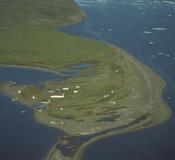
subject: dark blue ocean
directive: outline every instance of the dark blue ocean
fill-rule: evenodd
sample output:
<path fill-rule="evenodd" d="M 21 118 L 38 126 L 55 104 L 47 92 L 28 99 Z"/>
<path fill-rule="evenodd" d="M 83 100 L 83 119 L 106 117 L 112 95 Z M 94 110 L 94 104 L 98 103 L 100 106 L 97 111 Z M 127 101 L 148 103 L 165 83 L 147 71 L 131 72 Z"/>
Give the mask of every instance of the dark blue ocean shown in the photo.
<path fill-rule="evenodd" d="M 61 31 L 102 41 L 110 43 L 124 49 L 130 54 L 131 54 L 147 65 L 160 75 L 168 83 L 163 93 L 163 97 L 172 110 L 172 117 L 167 121 L 160 125 L 140 131 L 123 135 L 110 137 L 96 142 L 87 148 L 82 160 L 175 160 L 175 1 L 162 1 L 164 0 L 157 1 L 147 0 L 149 1 L 141 0 L 88 0 L 76 0 L 80 6 L 87 14 L 87 18 L 78 24 L 73 25 L 62 28 Z"/>

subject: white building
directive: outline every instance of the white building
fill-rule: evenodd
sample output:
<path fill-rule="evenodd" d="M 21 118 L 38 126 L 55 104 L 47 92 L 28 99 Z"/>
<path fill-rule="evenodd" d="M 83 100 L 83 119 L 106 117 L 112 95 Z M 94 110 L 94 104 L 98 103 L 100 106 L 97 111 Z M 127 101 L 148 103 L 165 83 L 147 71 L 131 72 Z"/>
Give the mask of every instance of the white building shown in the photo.
<path fill-rule="evenodd" d="M 56 125 L 58 123 L 54 121 L 50 121 L 50 125 Z"/>
<path fill-rule="evenodd" d="M 77 93 L 79 92 L 76 90 L 74 90 L 75 95 Z"/>
<path fill-rule="evenodd" d="M 49 90 L 48 93 L 55 93 L 55 91 L 53 90 Z"/>
<path fill-rule="evenodd" d="M 64 93 L 61 93 L 57 94 L 51 95 L 51 98 L 64 98 Z"/>
<path fill-rule="evenodd" d="M 76 89 L 79 89 L 80 87 L 81 86 L 76 86 Z"/>
<path fill-rule="evenodd" d="M 64 91 L 68 91 L 70 89 L 68 87 L 64 87 L 63 89 Z"/>
<path fill-rule="evenodd" d="M 106 98 L 110 96 L 111 95 L 108 94 L 104 95 L 104 98 Z"/>
<path fill-rule="evenodd" d="M 18 90 L 18 94 L 21 94 L 21 90 Z"/>
<path fill-rule="evenodd" d="M 43 104 L 49 104 L 50 102 L 50 100 L 44 100 L 40 102 Z"/>

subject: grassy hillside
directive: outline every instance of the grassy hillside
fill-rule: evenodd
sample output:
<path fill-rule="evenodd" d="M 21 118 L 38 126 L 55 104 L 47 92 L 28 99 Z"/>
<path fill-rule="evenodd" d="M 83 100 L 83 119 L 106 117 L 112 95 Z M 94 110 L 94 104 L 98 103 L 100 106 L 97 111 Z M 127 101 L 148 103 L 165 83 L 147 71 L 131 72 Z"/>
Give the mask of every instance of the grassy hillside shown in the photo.
<path fill-rule="evenodd" d="M 112 47 L 107 46 L 102 43 L 86 39 L 80 39 L 80 38 L 68 35 L 58 32 L 42 32 L 27 31 L 23 32 L 13 32 L 1 33 L 0 40 L 0 64 L 12 64 L 43 67 L 54 69 L 58 70 L 57 69 L 63 66 L 76 63 L 81 63 L 89 61 L 89 63 L 96 61 L 104 61 L 108 58 L 113 55 L 114 51 Z"/>
<path fill-rule="evenodd" d="M 12 30 L 41 29 L 39 30 L 44 29 L 53 28 L 69 23 L 75 22 L 80 20 L 84 15 L 82 11 L 75 4 L 73 0 L 36 0 L 38 1 L 32 0 L 0 0 L 0 30 Z"/>
<path fill-rule="evenodd" d="M 58 27 L 75 22 L 80 21 L 84 16 L 84 14 L 74 2 L 73 0 L 36 0 L 38 1 L 30 0 L 31 1 L 25 0 L 0 0 L 0 63 L 3 64 L 26 65 L 29 66 L 37 66 L 46 68 L 57 69 L 63 66 L 76 63 L 81 63 L 84 61 L 104 61 L 108 56 L 109 58 L 109 53 L 113 53 L 114 49 L 100 42 L 90 40 L 68 35 L 55 31 Z"/>

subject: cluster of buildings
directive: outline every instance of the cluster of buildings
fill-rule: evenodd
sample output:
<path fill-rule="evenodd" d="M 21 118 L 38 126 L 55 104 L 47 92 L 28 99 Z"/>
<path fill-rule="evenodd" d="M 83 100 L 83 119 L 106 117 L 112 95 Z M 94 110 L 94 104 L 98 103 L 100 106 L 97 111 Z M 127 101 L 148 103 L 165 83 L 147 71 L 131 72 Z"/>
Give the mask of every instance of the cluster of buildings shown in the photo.
<path fill-rule="evenodd" d="M 50 98 L 53 99 L 60 98 L 64 98 L 65 97 L 65 93 L 64 92 L 69 90 L 69 88 L 67 87 L 63 87 L 60 91 L 60 89 L 53 90 L 49 90 L 48 93 L 50 94 Z M 75 94 L 79 92 L 80 86 L 75 86 L 75 90 L 73 90 L 74 95 Z M 30 97 L 34 100 L 36 99 L 36 96 L 32 95 L 34 96 Z M 16 91 L 19 93 L 17 94 L 21 94 L 22 91 L 20 90 Z M 47 103 L 49 102 L 47 101 L 42 101 L 42 103 L 46 104 Z"/>
<path fill-rule="evenodd" d="M 58 89 L 56 91 L 52 90 L 47 91 L 50 93 L 51 93 L 53 94 L 49 97 L 53 99 L 56 98 L 64 98 L 65 96 L 64 91 L 68 91 L 70 89 L 68 87 L 64 87 L 63 89 L 62 87 L 62 91 Z M 78 88 L 79 90 L 80 88 L 80 86 L 75 86 L 75 90 L 72 92 L 75 93 L 75 94 L 79 92 Z"/>
<path fill-rule="evenodd" d="M 48 96 L 45 100 L 43 99 L 40 103 L 36 103 L 38 104 L 36 108 L 37 108 L 39 112 L 42 112 L 42 109 L 46 107 L 47 107 L 47 106 L 51 101 L 51 99 L 61 99 L 65 97 L 65 92 L 70 90 L 71 89 L 67 87 L 63 87 L 62 89 L 57 88 L 57 89 L 48 90 L 47 93 L 48 91 Z M 80 86 L 76 85 L 78 86 L 75 86 L 73 90 L 70 91 L 74 93 L 74 94 L 78 94 L 76 93 L 80 92 Z M 37 96 L 35 95 L 31 95 L 31 97 L 30 97 L 33 101 L 37 100 Z M 17 94 L 20 94 L 18 95 L 22 94 L 22 90 L 20 89 L 18 89 L 17 92 Z M 18 98 L 13 98 L 12 101 L 14 101 L 18 100 Z M 63 111 L 64 109 L 65 108 L 60 108 L 60 111 Z"/>

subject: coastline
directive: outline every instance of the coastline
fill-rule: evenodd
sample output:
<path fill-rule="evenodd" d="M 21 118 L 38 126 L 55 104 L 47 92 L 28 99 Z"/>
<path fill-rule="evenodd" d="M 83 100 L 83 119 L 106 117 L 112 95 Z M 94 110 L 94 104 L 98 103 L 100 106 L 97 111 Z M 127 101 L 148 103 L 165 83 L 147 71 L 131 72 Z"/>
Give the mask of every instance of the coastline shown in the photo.
<path fill-rule="evenodd" d="M 122 130 L 118 133 L 116 134 L 115 132 L 108 135 L 102 136 L 100 137 L 99 135 L 98 137 L 91 140 L 82 145 L 81 147 L 74 158 L 72 159 L 66 158 L 61 156 L 61 153 L 57 149 L 55 150 L 56 145 L 55 144 L 53 148 L 52 146 L 51 152 L 50 150 L 46 159 L 47 160 L 58 160 L 56 159 L 55 155 L 56 156 L 60 155 L 60 157 L 57 157 L 58 159 L 59 160 L 63 159 L 66 160 L 80 160 L 82 156 L 82 155 L 88 146 L 103 138 L 106 138 L 110 136 L 115 136 L 121 134 L 138 131 L 147 128 L 152 127 L 156 125 L 158 125 L 167 120 L 171 115 L 171 110 L 163 99 L 162 97 L 162 93 L 166 85 L 165 81 L 153 71 L 152 70 L 137 59 L 124 51 L 116 46 L 106 43 L 108 45 L 113 47 L 114 48 L 121 50 L 122 54 L 129 60 L 131 64 L 134 64 L 136 68 L 140 68 L 139 67 L 143 68 L 148 75 L 147 78 L 151 78 L 153 82 L 154 80 L 156 81 L 156 85 L 154 87 L 160 89 L 153 94 L 157 95 L 156 98 L 157 103 L 165 109 L 166 114 L 163 114 L 161 120 L 152 124 L 149 124 L 145 126 L 134 126 L 133 128 L 125 129 L 127 130 Z M 0 66 L 11 67 L 17 67 L 22 68 L 35 69 L 43 71 L 50 72 L 56 74 L 61 75 L 60 73 L 51 69 L 43 68 L 32 66 L 5 65 L 0 65 Z M 34 112 L 34 116 L 37 122 L 44 123 L 41 121 L 39 121 L 35 114 Z M 54 153 L 50 157 L 50 152 Z M 157 84 L 158 87 L 156 87 Z M 153 92 L 155 92 L 154 89 Z"/>
<path fill-rule="evenodd" d="M 128 53 L 120 49 L 127 59 L 129 59 L 130 63 L 134 64 L 135 66 L 140 67 L 147 72 L 145 73 L 148 74 L 151 78 L 154 85 L 154 79 L 157 83 L 153 86 L 157 89 L 152 89 L 154 90 L 158 89 L 156 93 L 154 93 L 156 96 L 156 100 L 155 100 L 159 106 L 161 106 L 163 111 L 161 111 L 162 115 L 161 114 L 161 119 L 158 120 L 160 121 L 155 121 L 154 123 L 150 123 L 136 126 L 131 126 L 131 128 L 129 128 L 123 129 L 116 133 L 115 131 L 105 135 L 99 136 L 88 141 L 80 147 L 78 151 L 73 159 L 71 159 L 64 157 L 64 160 L 81 160 L 83 154 L 86 149 L 92 144 L 101 139 L 107 138 L 110 137 L 128 133 L 135 132 L 149 128 L 159 125 L 160 125 L 168 120 L 171 116 L 171 110 L 167 103 L 165 101 L 162 96 L 163 91 L 166 85 L 166 82 L 156 73 L 147 66 Z M 61 157 L 61 153 L 56 148 L 56 144 L 51 150 L 52 153 L 47 154 L 50 155 L 45 159 L 48 160 L 60 160 L 60 157 L 55 157 L 56 154 L 56 156 L 60 155 Z M 119 49 L 115 46 L 112 47 Z M 112 44 L 107 44 L 110 45 Z M 160 109 L 160 107 L 158 108 Z M 59 159 L 56 159 L 57 158 Z"/>
<path fill-rule="evenodd" d="M 99 136 L 90 140 L 86 142 L 81 146 L 76 154 L 75 158 L 71 159 L 72 160 L 80 160 L 82 156 L 82 155 L 89 145 L 90 145 L 103 138 L 111 137 L 112 136 L 116 136 L 120 134 L 124 134 L 126 133 L 138 131 L 147 128 L 152 127 L 156 125 L 158 125 L 167 120 L 171 115 L 171 110 L 163 99 L 162 96 L 162 92 L 165 87 L 166 84 L 164 80 L 157 74 L 144 64 L 138 60 L 134 57 L 130 55 L 121 49 L 115 46 L 112 47 L 118 50 L 118 52 L 122 52 L 122 56 L 123 54 L 124 56 L 130 64 L 130 65 L 134 65 L 141 74 L 141 75 L 146 77 L 147 79 L 151 80 L 154 85 L 154 80 L 155 81 L 157 82 L 155 84 L 152 89 L 152 91 L 155 91 L 157 92 L 153 94 L 156 96 L 155 100 L 153 96 L 153 98 L 159 106 L 159 110 L 161 107 L 161 111 L 162 109 L 165 111 L 162 111 L 161 119 L 159 119 L 159 121 L 149 124 L 146 124 L 144 127 L 144 124 L 140 126 L 139 124 L 135 126 L 131 126 L 131 128 L 129 128 L 123 129 L 116 133 L 115 131 L 105 135 Z M 56 145 L 54 145 L 48 153 L 46 160 L 51 160 L 55 158 L 59 155 L 59 160 L 61 156 L 63 158 L 59 150 L 55 149 Z M 18 67 L 23 68 L 38 69 L 49 72 L 51 70 L 47 69 L 41 69 L 43 68 L 24 66 L 9 65 L 6 67 Z M 43 121 L 38 119 L 38 116 L 37 116 L 34 111 L 34 117 L 37 122 L 48 125 Z M 58 128 L 61 130 L 62 130 L 62 128 Z M 157 88 L 155 89 L 153 89 L 153 88 Z M 50 153 L 51 151 L 52 153 L 52 154 Z M 106 44 L 109 45 L 111 44 Z M 166 111 L 166 115 L 165 113 Z"/>
<path fill-rule="evenodd" d="M 131 65 L 134 65 L 141 74 L 146 77 L 152 81 L 156 81 L 156 87 L 155 85 L 153 86 L 157 88 L 156 89 L 152 89 L 152 91 L 156 90 L 158 88 L 157 92 L 153 94 L 157 95 L 156 97 L 156 101 L 159 105 L 159 110 L 161 105 L 165 107 L 164 109 L 166 109 L 162 112 L 163 114 L 161 119 L 158 120 L 161 120 L 152 124 L 149 124 L 145 126 L 136 126 L 129 128 L 118 131 L 120 132 L 115 133 L 115 131 L 109 134 L 100 136 L 91 140 L 82 145 L 80 149 L 78 151 L 74 159 L 72 160 L 80 160 L 83 153 L 89 145 L 90 145 L 103 138 L 105 138 L 118 135 L 121 134 L 138 131 L 149 127 L 152 127 L 161 123 L 165 121 L 170 117 L 171 113 L 170 109 L 165 102 L 162 97 L 162 92 L 165 87 L 166 84 L 164 80 L 158 75 L 148 67 L 134 57 L 130 55 L 121 49 L 115 46 L 111 46 L 121 52 Z M 56 145 L 55 144 L 49 152 L 48 154 L 49 156 L 47 156 L 46 160 L 51 160 L 55 158 L 54 156 L 56 155 L 56 156 L 60 155 L 61 157 L 61 153 L 56 149 L 55 148 Z M 55 72 L 49 69 L 45 69 L 36 67 L 11 65 L 4 65 L 7 67 L 17 67 L 22 68 L 37 69 L 49 72 L 55 73 Z M 39 120 L 35 113 L 34 112 L 34 117 L 36 121 L 45 124 L 43 121 Z M 50 153 L 51 152 L 55 154 L 51 154 L 53 156 L 50 156 Z M 165 115 L 165 111 L 167 112 Z M 144 72 L 141 71 L 145 70 L 144 71 Z M 109 45 L 111 44 L 106 44 Z M 60 160 L 60 156 L 59 159 Z"/>
<path fill-rule="evenodd" d="M 142 127 L 142 126 L 135 127 L 128 130 L 129 129 L 125 130 L 125 129 L 116 134 L 115 132 L 108 135 L 106 135 L 92 139 L 82 146 L 82 147 L 79 151 L 76 156 L 73 160 L 81 160 L 83 154 L 88 147 L 89 146 L 97 141 L 101 140 L 99 139 L 104 139 L 109 137 L 116 136 L 129 133 L 141 131 L 140 130 L 148 129 L 155 126 L 160 125 L 165 122 L 170 118 L 172 113 L 170 108 L 163 98 L 162 95 L 164 88 L 165 90 L 166 84 L 165 80 L 159 78 L 161 78 L 161 77 L 147 66 L 131 55 L 129 53 L 125 52 L 125 53 L 123 52 L 125 55 L 126 56 L 132 60 L 132 63 L 136 63 L 142 67 L 143 67 L 149 72 L 157 79 L 157 77 L 160 81 L 161 82 L 159 87 L 158 87 L 160 95 L 160 105 L 165 106 L 166 106 L 165 110 L 166 114 L 163 114 L 163 116 L 161 120 L 156 122 L 155 123 L 146 125 Z M 118 49 L 117 46 L 112 45 L 113 46 L 113 47 Z M 111 44 L 106 43 L 110 46 Z M 164 113 L 163 111 L 162 113 Z M 47 160 L 49 160 L 48 158 Z"/>

